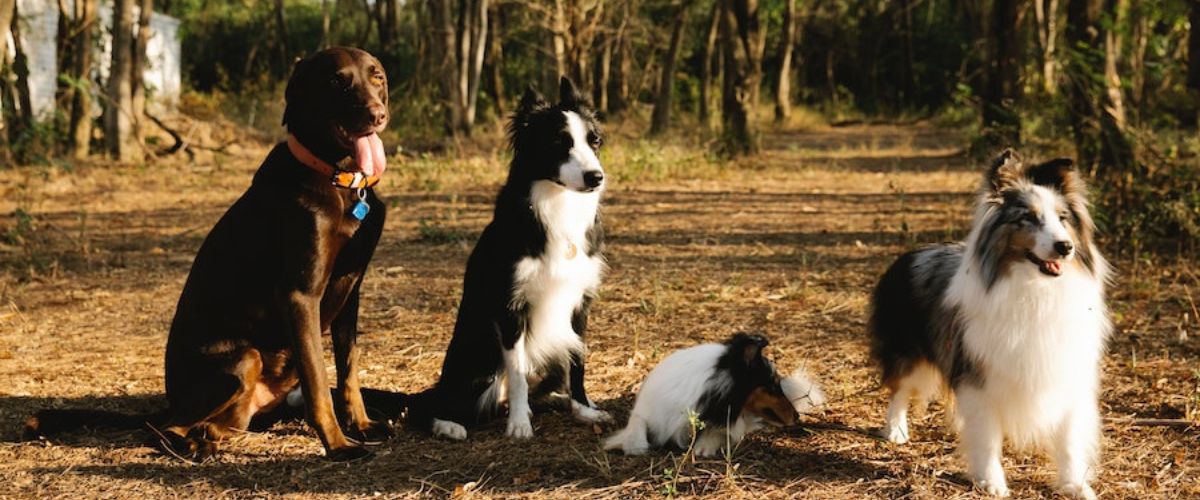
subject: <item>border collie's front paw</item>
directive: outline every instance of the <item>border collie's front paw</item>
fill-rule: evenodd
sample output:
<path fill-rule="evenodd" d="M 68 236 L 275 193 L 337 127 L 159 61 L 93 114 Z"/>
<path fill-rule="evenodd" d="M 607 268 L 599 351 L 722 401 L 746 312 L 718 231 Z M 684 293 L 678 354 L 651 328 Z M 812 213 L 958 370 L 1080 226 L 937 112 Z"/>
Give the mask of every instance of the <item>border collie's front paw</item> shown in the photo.
<path fill-rule="evenodd" d="M 576 421 L 586 424 L 593 424 L 608 423 L 612 421 L 611 415 L 604 411 L 572 401 L 572 414 Z"/>
<path fill-rule="evenodd" d="M 464 426 L 452 421 L 434 419 L 432 423 L 432 432 L 434 436 L 448 438 L 454 440 L 464 440 L 467 436 L 467 432 Z"/>
<path fill-rule="evenodd" d="M 899 426 L 885 426 L 879 430 L 879 436 L 888 441 L 895 444 L 906 444 L 909 440 L 908 428 Z"/>
<path fill-rule="evenodd" d="M 506 436 L 517 439 L 527 439 L 533 437 L 533 429 L 531 423 L 528 418 L 516 418 L 510 418 L 507 425 Z"/>
<path fill-rule="evenodd" d="M 1087 483 L 1068 483 L 1060 486 L 1059 491 L 1064 495 L 1073 498 L 1087 500 L 1095 500 L 1097 496 L 1093 489 Z"/>

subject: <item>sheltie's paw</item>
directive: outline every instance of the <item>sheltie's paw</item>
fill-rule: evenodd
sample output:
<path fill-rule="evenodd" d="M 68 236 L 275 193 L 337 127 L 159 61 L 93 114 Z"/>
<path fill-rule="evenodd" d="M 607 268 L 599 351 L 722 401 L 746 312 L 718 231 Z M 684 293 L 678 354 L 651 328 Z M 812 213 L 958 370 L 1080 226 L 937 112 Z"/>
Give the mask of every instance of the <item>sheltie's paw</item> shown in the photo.
<path fill-rule="evenodd" d="M 975 482 L 976 487 L 991 496 L 1004 498 L 1010 496 L 1010 492 L 1004 479 L 1000 478 L 1001 479 L 980 479 Z"/>
<path fill-rule="evenodd" d="M 907 428 L 900 426 L 885 426 L 879 430 L 879 436 L 892 443 L 899 444 L 906 444 L 909 440 L 909 434 Z"/>
<path fill-rule="evenodd" d="M 612 421 L 611 415 L 604 411 L 572 401 L 571 403 L 572 413 L 576 421 L 586 424 L 593 424 L 608 423 Z"/>
<path fill-rule="evenodd" d="M 1068 483 L 1060 486 L 1059 491 L 1065 496 L 1072 498 L 1086 500 L 1095 500 L 1097 496 L 1093 489 L 1085 483 Z"/>
<path fill-rule="evenodd" d="M 442 437 L 454 440 L 464 440 L 467 436 L 467 432 L 464 426 L 452 421 L 434 419 L 432 429 L 433 436 Z"/>

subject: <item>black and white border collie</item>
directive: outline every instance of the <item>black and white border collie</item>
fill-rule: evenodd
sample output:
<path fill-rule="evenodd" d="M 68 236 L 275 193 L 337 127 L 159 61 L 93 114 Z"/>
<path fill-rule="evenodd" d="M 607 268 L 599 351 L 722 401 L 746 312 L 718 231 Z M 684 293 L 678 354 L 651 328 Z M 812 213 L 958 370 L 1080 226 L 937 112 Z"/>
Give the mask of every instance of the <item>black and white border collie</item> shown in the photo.
<path fill-rule="evenodd" d="M 507 436 L 526 439 L 532 436 L 530 399 L 568 388 L 573 417 L 586 424 L 611 420 L 607 413 L 595 408 L 584 390 L 584 336 L 591 302 L 597 291 L 605 268 L 599 206 L 605 175 L 597 155 L 603 139 L 593 113 L 568 78 L 561 79 L 559 103 L 550 105 L 533 88 L 526 91 L 508 127 L 513 155 L 508 178 L 497 198 L 493 220 L 485 229 L 468 260 L 456 325 L 437 385 L 409 400 L 407 425 L 453 439 L 465 439 L 466 427 L 497 415 L 505 401 L 508 407 Z"/>
<path fill-rule="evenodd" d="M 875 289 L 869 326 L 872 336 L 872 355 L 881 365 L 883 382 L 892 395 L 882 436 L 898 444 L 908 441 L 907 410 L 912 398 L 922 405 L 944 385 L 951 389 L 958 406 L 954 422 L 961 437 L 960 447 L 976 485 L 991 495 L 1009 495 L 1000 459 L 1004 439 L 1019 448 L 1034 446 L 1044 450 L 1057 462 L 1060 491 L 1075 497 L 1095 498 L 1089 483 L 1098 460 L 1100 424 L 1098 401 L 1100 363 L 1111 328 L 1104 299 L 1108 267 L 1093 241 L 1094 225 L 1088 211 L 1085 186 L 1067 158 L 1027 166 L 1016 153 L 1008 149 L 992 162 L 979 193 L 973 226 L 964 244 L 936 246 L 906 254 L 890 267 Z"/>
<path fill-rule="evenodd" d="M 626 455 L 642 455 L 651 447 L 671 446 L 685 451 L 691 443 L 694 454 L 703 457 L 716 456 L 720 450 L 734 447 L 749 433 L 767 424 L 785 426 L 795 424 L 798 416 L 824 403 L 824 394 L 802 369 L 782 379 L 772 363 L 762 352 L 769 342 L 759 334 L 737 333 L 723 343 L 707 343 L 676 351 L 665 358 L 651 371 L 640 388 L 626 427 L 606 439 L 604 446 L 607 450 L 621 449 Z M 692 445 L 693 419 L 703 422 Z"/>

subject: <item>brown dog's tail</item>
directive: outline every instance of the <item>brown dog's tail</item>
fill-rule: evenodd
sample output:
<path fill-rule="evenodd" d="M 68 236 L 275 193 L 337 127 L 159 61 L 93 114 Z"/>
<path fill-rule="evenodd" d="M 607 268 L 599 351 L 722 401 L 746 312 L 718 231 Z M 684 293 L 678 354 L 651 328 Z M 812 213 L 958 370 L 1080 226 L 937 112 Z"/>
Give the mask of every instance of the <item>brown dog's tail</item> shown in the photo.
<path fill-rule="evenodd" d="M 148 424 L 157 424 L 166 416 L 166 411 L 138 414 L 129 414 L 102 410 L 80 409 L 54 409 L 39 411 L 24 422 L 23 439 L 32 440 L 80 428 L 102 428 L 118 430 L 128 430 L 144 428 Z"/>

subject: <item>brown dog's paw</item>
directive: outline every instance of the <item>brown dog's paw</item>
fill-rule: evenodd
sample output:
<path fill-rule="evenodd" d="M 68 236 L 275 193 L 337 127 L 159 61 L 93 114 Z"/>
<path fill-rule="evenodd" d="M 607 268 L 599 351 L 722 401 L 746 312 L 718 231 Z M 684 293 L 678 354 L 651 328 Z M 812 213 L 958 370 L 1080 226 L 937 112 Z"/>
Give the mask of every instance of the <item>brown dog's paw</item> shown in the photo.
<path fill-rule="evenodd" d="M 166 454 L 185 461 L 196 463 L 203 463 L 213 458 L 218 453 L 218 447 L 215 441 L 209 438 L 201 431 L 194 429 L 184 436 L 172 431 L 160 431 L 151 427 L 158 439 L 157 448 Z"/>
<path fill-rule="evenodd" d="M 366 445 L 374 446 L 382 444 L 395 435 L 390 425 L 387 422 L 371 421 L 364 430 L 353 426 L 345 432 L 347 437 L 353 440 Z"/>
<path fill-rule="evenodd" d="M 356 445 L 350 445 L 341 448 L 337 448 L 328 450 L 326 456 L 330 461 L 341 462 L 361 460 L 373 456 L 373 452 L 364 447 Z"/>

